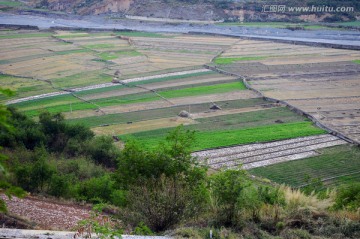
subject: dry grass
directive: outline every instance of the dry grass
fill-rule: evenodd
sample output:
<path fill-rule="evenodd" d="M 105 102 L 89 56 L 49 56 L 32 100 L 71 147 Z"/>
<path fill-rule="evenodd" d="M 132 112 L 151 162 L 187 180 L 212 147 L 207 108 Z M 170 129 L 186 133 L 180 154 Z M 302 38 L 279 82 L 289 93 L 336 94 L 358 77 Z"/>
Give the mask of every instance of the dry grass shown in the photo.
<path fill-rule="evenodd" d="M 308 196 L 306 195 L 298 189 L 293 189 L 289 187 L 285 186 L 282 186 L 281 190 L 284 192 L 285 196 L 286 203 L 290 209 L 308 209 L 315 212 L 324 211 L 328 209 L 332 206 L 334 202 L 335 192 L 333 191 L 329 191 L 328 194 L 328 198 L 324 199 L 320 199 L 314 194 L 312 194 Z"/>

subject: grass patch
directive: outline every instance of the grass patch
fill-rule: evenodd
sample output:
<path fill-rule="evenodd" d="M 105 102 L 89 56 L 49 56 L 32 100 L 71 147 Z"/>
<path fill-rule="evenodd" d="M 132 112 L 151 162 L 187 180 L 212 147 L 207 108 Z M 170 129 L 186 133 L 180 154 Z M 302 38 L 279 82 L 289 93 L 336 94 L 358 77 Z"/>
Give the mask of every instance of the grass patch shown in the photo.
<path fill-rule="evenodd" d="M 12 1 L 0 1 L 0 6 L 4 6 L 13 7 L 21 6 L 24 5 L 20 2 Z"/>
<path fill-rule="evenodd" d="M 154 83 L 162 82 L 167 81 L 179 79 L 181 79 L 200 76 L 206 75 L 217 74 L 216 72 L 212 71 L 205 71 L 207 72 L 202 72 L 194 73 L 183 75 L 175 76 L 171 76 L 159 78 L 157 78 L 149 80 L 140 81 L 136 82 L 128 83 L 128 85 L 138 85 Z"/>
<path fill-rule="evenodd" d="M 107 43 L 109 44 L 94 44 L 84 45 L 83 47 L 91 49 L 102 49 L 113 48 L 116 46 L 113 44 Z"/>
<path fill-rule="evenodd" d="M 257 57 L 241 57 L 229 58 L 225 58 L 219 57 L 221 58 L 216 58 L 214 62 L 217 64 L 231 64 L 238 61 L 246 61 L 261 60 L 265 59 L 268 57 L 259 56 Z"/>
<path fill-rule="evenodd" d="M 251 143 L 264 142 L 294 138 L 321 134 L 325 133 L 325 131 L 316 127 L 310 122 L 294 122 L 296 123 L 280 124 L 276 124 L 242 129 L 228 130 L 219 130 L 200 132 L 196 132 L 196 144 L 192 149 L 193 151 L 228 146 L 242 144 L 247 144 Z M 149 131 L 129 135 L 119 136 L 126 141 L 129 139 L 134 138 L 138 140 L 146 147 L 152 148 L 156 147 L 158 143 L 164 140 L 164 136 L 169 129 L 163 129 L 159 130 Z"/>
<path fill-rule="evenodd" d="M 344 175 L 353 172 L 360 172 L 360 148 L 349 145 L 343 145 L 319 150 L 321 155 L 305 159 L 282 163 L 259 168 L 251 169 L 249 173 L 266 178 L 278 183 L 283 183 L 292 186 L 297 187 L 306 183 L 305 176 L 309 176 L 312 178 L 320 178 L 322 179 Z M 350 176 L 344 176 L 324 183 L 330 186 L 358 182 L 359 176 L 360 174 L 355 174 Z"/>
<path fill-rule="evenodd" d="M 360 64 L 360 60 L 353 60 L 354 63 L 359 64 Z"/>
<path fill-rule="evenodd" d="M 103 60 L 113 60 L 119 58 L 121 56 L 137 56 L 142 55 L 142 54 L 134 50 L 129 50 L 131 51 L 125 51 L 107 52 L 103 52 L 97 55 Z"/>
<path fill-rule="evenodd" d="M 0 35 L 0 39 L 11 39 L 24 38 L 28 38 L 45 37 L 49 37 L 53 34 L 49 33 L 29 33 L 25 34 L 21 33 L 22 34 L 18 33 L 20 34 L 8 34 Z"/>

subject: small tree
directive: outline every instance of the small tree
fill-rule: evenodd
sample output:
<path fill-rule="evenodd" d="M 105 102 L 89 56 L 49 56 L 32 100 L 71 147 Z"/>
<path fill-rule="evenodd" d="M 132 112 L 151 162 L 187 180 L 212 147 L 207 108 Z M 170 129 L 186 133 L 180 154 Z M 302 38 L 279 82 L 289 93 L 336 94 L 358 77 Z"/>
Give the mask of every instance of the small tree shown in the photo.
<path fill-rule="evenodd" d="M 124 219 L 136 226 L 142 221 L 154 231 L 162 231 L 178 223 L 184 219 L 193 217 L 201 212 L 204 208 L 208 201 L 208 192 L 206 188 L 206 176 L 207 168 L 198 165 L 195 159 L 190 154 L 192 145 L 194 141 L 194 132 L 186 131 L 181 126 L 170 132 L 165 142 L 161 144 L 154 150 L 149 150 L 144 148 L 134 141 L 127 144 L 121 154 L 119 161 L 119 166 L 116 176 L 119 186 L 129 191 L 128 196 L 127 212 L 123 214 Z"/>

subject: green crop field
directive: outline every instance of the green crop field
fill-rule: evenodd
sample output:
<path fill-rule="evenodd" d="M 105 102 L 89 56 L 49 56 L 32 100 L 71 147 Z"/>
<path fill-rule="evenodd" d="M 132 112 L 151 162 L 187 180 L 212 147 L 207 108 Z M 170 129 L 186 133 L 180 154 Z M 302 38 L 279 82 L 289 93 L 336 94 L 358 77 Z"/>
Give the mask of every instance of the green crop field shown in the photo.
<path fill-rule="evenodd" d="M 216 58 L 214 62 L 217 64 L 231 64 L 238 61 L 249 61 L 262 60 L 268 58 L 264 56 L 257 56 L 255 57 L 232 57 L 226 58 L 224 57 Z"/>
<path fill-rule="evenodd" d="M 205 131 L 200 131 L 196 133 L 196 142 L 192 150 L 202 150 L 210 148 L 222 147 L 227 146 L 260 142 L 266 142 L 276 140 L 280 140 L 300 137 L 321 134 L 325 133 L 325 131 L 315 127 L 309 122 L 294 122 L 296 123 L 280 124 L 276 124 L 257 127 L 245 128 L 241 129 Z M 119 136 L 126 141 L 129 139 L 136 139 L 146 147 L 152 148 L 157 146 L 164 138 L 169 129 L 160 129 L 127 135 Z"/>
<path fill-rule="evenodd" d="M 254 169 L 250 170 L 250 173 L 259 176 L 264 177 L 279 183 L 284 183 L 293 186 L 298 187 L 306 183 L 306 177 L 326 179 L 327 178 L 336 177 L 335 179 L 323 182 L 329 186 L 349 183 L 358 182 L 360 175 L 360 150 L 358 147 L 349 145 L 344 145 L 320 150 L 321 155 L 314 157 L 301 160 L 292 161 Z M 343 176 L 341 175 L 353 174 L 348 176 Z"/>
<path fill-rule="evenodd" d="M 202 86 L 187 88 L 175 90 L 171 90 L 159 91 L 160 95 L 166 98 L 170 98 L 185 97 L 202 95 L 207 94 L 212 94 L 223 93 L 240 90 L 244 90 L 246 89 L 245 85 L 242 82 L 238 81 L 236 82 L 226 83 L 222 84 L 218 84 L 206 86 Z"/>

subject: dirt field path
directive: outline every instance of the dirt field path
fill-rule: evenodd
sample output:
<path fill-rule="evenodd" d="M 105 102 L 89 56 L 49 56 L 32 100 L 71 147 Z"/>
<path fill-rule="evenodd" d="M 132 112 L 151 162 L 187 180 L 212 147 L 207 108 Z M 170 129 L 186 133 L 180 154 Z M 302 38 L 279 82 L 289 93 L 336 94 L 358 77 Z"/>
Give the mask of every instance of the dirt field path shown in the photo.
<path fill-rule="evenodd" d="M 90 216 L 90 210 L 86 208 L 78 206 L 70 205 L 65 205 L 47 201 L 37 198 L 33 197 L 29 197 L 21 199 L 14 197 L 10 200 L 5 195 L 0 196 L 6 201 L 9 212 L 14 215 L 20 216 L 20 217 L 30 221 L 36 223 L 38 229 L 53 230 L 70 230 L 77 226 L 78 221 L 82 220 Z"/>

